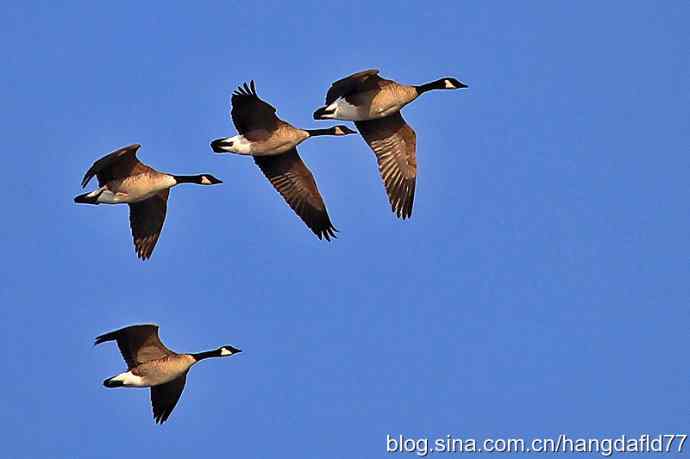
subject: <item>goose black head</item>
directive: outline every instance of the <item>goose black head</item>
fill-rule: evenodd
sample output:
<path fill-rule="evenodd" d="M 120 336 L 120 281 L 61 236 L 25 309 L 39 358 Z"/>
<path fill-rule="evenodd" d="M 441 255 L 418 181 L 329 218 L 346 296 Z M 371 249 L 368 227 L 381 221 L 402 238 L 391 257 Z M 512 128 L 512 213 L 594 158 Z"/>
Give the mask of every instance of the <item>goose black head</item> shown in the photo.
<path fill-rule="evenodd" d="M 332 128 L 334 135 L 339 136 L 341 135 L 356 134 L 357 132 L 344 125 L 337 125 Z"/>
<path fill-rule="evenodd" d="M 202 185 L 213 185 L 223 183 L 221 180 L 209 174 L 201 174 L 199 177 L 199 181 L 198 183 Z"/>
<path fill-rule="evenodd" d="M 222 183 L 223 182 L 212 175 L 208 174 L 200 174 L 198 175 L 175 175 L 173 176 L 177 184 L 188 183 L 203 185 L 213 185 Z"/>
<path fill-rule="evenodd" d="M 219 355 L 220 356 L 222 357 L 229 356 L 242 352 L 241 350 L 230 345 L 225 345 L 227 346 L 223 346 L 218 349 Z"/>
<path fill-rule="evenodd" d="M 454 78 L 450 77 L 440 79 L 443 83 L 443 89 L 457 89 L 466 88 L 469 87 L 465 84 Z"/>

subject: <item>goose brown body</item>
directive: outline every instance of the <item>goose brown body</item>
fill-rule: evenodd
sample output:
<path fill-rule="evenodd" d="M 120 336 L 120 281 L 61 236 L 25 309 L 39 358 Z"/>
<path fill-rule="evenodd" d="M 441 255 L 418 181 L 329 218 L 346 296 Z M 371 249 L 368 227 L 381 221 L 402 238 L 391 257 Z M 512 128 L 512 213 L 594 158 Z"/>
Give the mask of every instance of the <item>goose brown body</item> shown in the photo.
<path fill-rule="evenodd" d="M 347 113 L 347 109 L 341 116 L 335 116 L 334 119 L 355 120 L 367 120 L 385 117 L 398 111 L 403 107 L 417 98 L 419 94 L 414 86 L 403 85 L 391 80 L 384 79 L 378 76 L 378 70 L 372 69 L 356 73 L 333 83 L 327 94 L 326 101 L 327 107 L 341 99 L 345 108 L 353 107 L 354 115 Z"/>
<path fill-rule="evenodd" d="M 305 140 L 310 137 L 308 132 L 304 130 L 296 128 L 285 121 L 278 120 L 274 129 L 270 130 L 264 129 L 254 129 L 246 132 L 244 136 L 252 145 L 251 156 L 272 156 L 281 154 L 290 151 Z"/>
<path fill-rule="evenodd" d="M 155 386 L 166 383 L 186 373 L 196 361 L 194 358 L 186 354 L 177 354 L 174 353 L 158 359 L 142 363 L 131 369 L 132 374 L 141 377 L 143 383 L 145 387 Z"/>

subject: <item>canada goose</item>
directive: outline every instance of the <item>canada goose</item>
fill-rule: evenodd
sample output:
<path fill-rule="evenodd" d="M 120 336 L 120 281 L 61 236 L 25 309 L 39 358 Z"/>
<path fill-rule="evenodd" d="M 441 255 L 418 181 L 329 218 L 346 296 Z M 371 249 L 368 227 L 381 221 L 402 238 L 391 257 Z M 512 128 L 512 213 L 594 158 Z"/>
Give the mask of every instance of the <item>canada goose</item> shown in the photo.
<path fill-rule="evenodd" d="M 399 110 L 427 91 L 435 89 L 454 89 L 467 88 L 465 84 L 454 78 L 448 77 L 417 86 L 405 85 L 379 77 L 376 68 L 356 73 L 333 83 L 327 93 L 325 106 L 314 111 L 314 119 L 334 119 L 354 121 L 364 139 L 377 156 L 378 168 L 386 189 L 393 212 L 400 218 L 405 219 L 411 216 L 415 191 L 416 171 L 416 134 L 403 118 Z"/>
<path fill-rule="evenodd" d="M 187 373 L 194 364 L 206 358 L 231 356 L 242 351 L 232 346 L 223 346 L 215 350 L 190 354 L 177 354 L 166 347 L 159 338 L 157 325 L 147 324 L 127 327 L 96 337 L 94 345 L 109 341 L 116 341 L 120 351 L 128 367 L 128 371 L 119 374 L 103 381 L 103 385 L 108 388 L 123 387 L 151 388 L 151 400 L 155 422 L 162 423 L 169 417 L 184 389 Z"/>
<path fill-rule="evenodd" d="M 239 135 L 213 140 L 210 145 L 215 153 L 233 153 L 252 156 L 263 173 L 292 209 L 316 235 L 320 239 L 324 238 L 329 241 L 335 236 L 336 229 L 332 225 L 328 213 L 313 176 L 298 154 L 296 146 L 308 138 L 326 135 L 340 136 L 357 133 L 347 127 L 342 125 L 324 129 L 302 129 L 296 128 L 276 116 L 276 109 L 258 97 L 253 79 L 248 86 L 247 83 L 233 92 L 231 116 Z"/>
<path fill-rule="evenodd" d="M 136 154 L 141 145 L 133 144 L 114 151 L 95 162 L 86 173 L 81 184 L 83 189 L 93 176 L 97 176 L 99 188 L 94 191 L 74 197 L 75 203 L 98 204 L 113 204 L 128 203 L 130 208 L 130 224 L 137 256 L 143 260 L 150 258 L 160 234 L 165 219 L 170 188 L 182 183 L 193 183 L 203 185 L 211 185 L 223 182 L 209 174 L 186 176 L 162 173 L 138 161 Z"/>

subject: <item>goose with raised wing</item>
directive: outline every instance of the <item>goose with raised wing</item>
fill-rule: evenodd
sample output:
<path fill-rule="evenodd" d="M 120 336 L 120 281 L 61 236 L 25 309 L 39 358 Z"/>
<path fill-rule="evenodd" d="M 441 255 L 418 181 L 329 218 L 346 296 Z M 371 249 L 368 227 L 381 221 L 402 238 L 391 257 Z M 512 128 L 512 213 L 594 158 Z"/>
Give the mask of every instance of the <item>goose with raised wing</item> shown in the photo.
<path fill-rule="evenodd" d="M 187 374 L 193 365 L 206 358 L 232 356 L 242 351 L 230 345 L 222 346 L 214 350 L 196 353 L 178 354 L 167 348 L 161 341 L 158 334 L 159 326 L 152 324 L 130 326 L 99 336 L 95 339 L 95 345 L 110 341 L 116 341 L 119 349 L 127 365 L 127 371 L 102 381 L 104 386 L 110 388 L 122 387 L 151 388 L 150 392 L 154 421 L 161 424 L 167 420 L 177 403 L 185 387 Z"/>
<path fill-rule="evenodd" d="M 254 81 L 250 81 L 234 91 L 231 100 L 232 107 L 231 117 L 239 135 L 213 140 L 210 145 L 215 153 L 232 153 L 252 156 L 262 172 L 293 210 L 319 239 L 331 240 L 335 235 L 336 230 L 331 221 L 322 197 L 312 174 L 298 154 L 296 147 L 308 138 L 327 135 L 340 136 L 356 133 L 345 126 L 336 126 L 325 129 L 301 129 L 293 126 L 277 117 L 275 108 L 258 97 Z"/>
<path fill-rule="evenodd" d="M 209 174 L 191 175 L 176 175 L 160 172 L 140 162 L 137 157 L 137 152 L 141 146 L 136 143 L 114 151 L 95 162 L 86 173 L 81 184 L 83 189 L 93 177 L 97 177 L 99 188 L 91 192 L 82 194 L 74 198 L 75 203 L 95 204 L 128 204 L 130 209 L 130 225 L 137 256 L 143 260 L 150 258 L 162 230 L 166 215 L 169 190 L 173 187 L 183 183 L 190 183 L 202 185 L 212 185 L 222 183 L 220 180 Z"/>
<path fill-rule="evenodd" d="M 402 220 L 411 217 L 416 185 L 416 134 L 403 118 L 400 112 L 402 108 L 430 90 L 440 89 L 444 90 L 466 88 L 465 84 L 452 77 L 446 77 L 421 85 L 407 85 L 379 77 L 379 70 L 371 69 L 356 73 L 333 83 L 327 93 L 326 105 L 314 111 L 314 118 L 320 120 L 333 119 L 354 121 L 361 135 L 376 155 L 380 174 L 387 192 L 392 211 Z"/>

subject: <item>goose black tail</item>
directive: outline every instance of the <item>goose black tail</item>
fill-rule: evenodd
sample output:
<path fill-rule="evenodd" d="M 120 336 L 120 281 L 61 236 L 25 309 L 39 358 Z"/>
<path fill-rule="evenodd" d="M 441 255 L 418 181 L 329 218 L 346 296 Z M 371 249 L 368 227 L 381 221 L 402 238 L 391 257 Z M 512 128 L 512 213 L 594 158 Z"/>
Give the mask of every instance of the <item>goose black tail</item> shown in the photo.
<path fill-rule="evenodd" d="M 115 381 L 111 380 L 114 378 L 109 378 L 103 381 L 103 385 L 108 388 L 111 388 L 120 387 L 124 385 L 122 381 Z"/>
<path fill-rule="evenodd" d="M 80 195 L 79 195 L 74 198 L 74 202 L 77 203 L 94 204 L 98 204 L 98 195 L 94 196 L 89 196 L 90 193 L 85 193 Z"/>
<path fill-rule="evenodd" d="M 328 119 L 323 117 L 325 116 L 323 115 L 333 114 L 335 110 L 327 110 L 327 106 L 325 106 L 318 109 L 314 112 L 313 117 L 315 120 L 324 119 Z"/>

